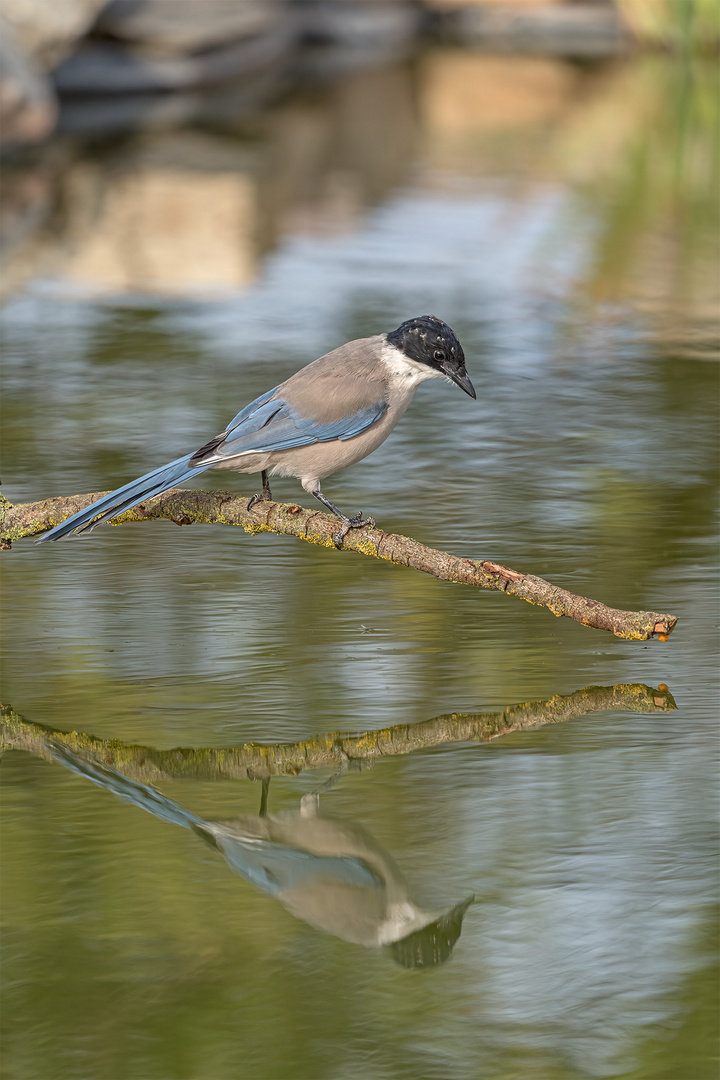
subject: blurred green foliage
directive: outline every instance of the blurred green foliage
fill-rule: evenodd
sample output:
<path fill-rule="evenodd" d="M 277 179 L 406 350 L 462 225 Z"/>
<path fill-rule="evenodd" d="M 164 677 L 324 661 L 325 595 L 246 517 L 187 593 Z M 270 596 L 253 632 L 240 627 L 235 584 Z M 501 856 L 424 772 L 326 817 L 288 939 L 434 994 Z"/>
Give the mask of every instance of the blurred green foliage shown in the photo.
<path fill-rule="evenodd" d="M 682 337 L 691 349 L 695 337 L 700 351 L 706 351 L 714 341 L 720 300 L 717 269 L 720 234 L 720 106 L 716 62 L 709 57 L 648 55 L 616 72 L 608 87 L 561 146 L 566 172 L 575 179 L 582 203 L 590 203 L 598 226 L 582 289 L 598 302 L 630 302 L 652 312 L 654 337 L 676 341 Z"/>
<path fill-rule="evenodd" d="M 716 0 L 617 0 L 618 6 L 637 39 L 644 44 L 677 50 L 707 50 L 717 46 L 720 39 L 720 6 Z"/>

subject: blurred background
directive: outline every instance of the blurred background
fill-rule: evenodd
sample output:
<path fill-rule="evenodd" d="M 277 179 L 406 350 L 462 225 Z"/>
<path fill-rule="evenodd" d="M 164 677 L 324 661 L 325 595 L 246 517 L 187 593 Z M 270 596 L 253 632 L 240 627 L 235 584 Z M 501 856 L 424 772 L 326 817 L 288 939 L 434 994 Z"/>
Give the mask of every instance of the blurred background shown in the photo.
<path fill-rule="evenodd" d="M 5 170 L 1 231 L 5 292 L 41 282 L 107 296 L 132 293 L 195 297 L 247 289 L 264 274 L 267 258 L 290 238 L 356 232 L 367 212 L 422 175 L 425 191 L 461 177 L 523 188 L 528 201 L 543 190 L 566 204 L 549 212 L 567 232 L 584 231 L 590 205 L 593 235 L 575 272 L 574 300 L 606 305 L 627 304 L 653 318 L 639 321 L 645 332 L 704 355 L 716 346 L 718 173 L 716 64 L 720 17 L 716 0 L 533 0 L 457 2 L 450 0 L 271 0 L 62 0 L 3 0 L 0 102 Z M 544 261 L 552 260 L 552 228 L 546 227 Z"/>
<path fill-rule="evenodd" d="M 558 727 L 511 733 L 486 745 L 453 744 L 349 770 L 321 796 L 321 811 L 371 836 L 394 859 L 427 909 L 445 910 L 475 893 L 450 960 L 427 971 L 403 969 L 385 954 L 315 930 L 240 878 L 189 832 L 152 817 L 52 759 L 13 745 L 2 758 L 3 1075 L 18 1080 L 191 1080 L 349 1078 L 707 1080 L 717 1046 L 717 578 L 720 141 L 718 0 L 1 0 L 2 493 L 14 503 L 112 488 L 200 445 L 245 403 L 323 352 L 427 312 L 446 319 L 463 342 L 478 402 L 445 385 L 424 386 L 394 436 L 366 461 L 326 482 L 330 499 L 439 549 L 497 560 L 613 606 L 676 613 L 680 623 L 667 644 L 621 642 L 500 595 L 460 589 L 393 566 L 229 528 L 156 523 L 97 530 L 75 542 L 3 551 L 3 700 L 34 726 L 92 734 L 122 747 L 225 749 L 417 724 L 443 714 L 490 712 L 595 686 L 669 685 L 678 709 L 649 714 L 609 708 Z M 258 813 L 261 784 L 218 776 L 162 781 L 164 795 L 206 820 Z M 327 769 L 273 778 L 269 811 L 295 814 L 302 798 L 333 779 Z M 206 474 L 197 485 L 254 492 L 256 478 Z M 277 498 L 297 499 L 297 484 L 278 481 Z"/>

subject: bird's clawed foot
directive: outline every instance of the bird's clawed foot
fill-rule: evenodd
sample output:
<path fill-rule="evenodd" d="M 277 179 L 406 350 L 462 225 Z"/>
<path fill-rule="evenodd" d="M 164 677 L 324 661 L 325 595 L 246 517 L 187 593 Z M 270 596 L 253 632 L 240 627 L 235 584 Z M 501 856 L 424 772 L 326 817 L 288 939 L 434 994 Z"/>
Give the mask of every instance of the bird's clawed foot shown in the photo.
<path fill-rule="evenodd" d="M 333 541 L 335 546 L 338 550 L 342 549 L 343 540 L 351 529 L 368 527 L 375 528 L 375 521 L 373 517 L 363 518 L 361 511 L 357 515 L 352 518 L 342 517 L 342 526 L 338 533 L 333 536 Z"/>
<path fill-rule="evenodd" d="M 249 510 L 258 503 L 268 501 L 273 501 L 272 495 L 270 489 L 264 489 L 261 493 L 254 494 L 249 500 L 247 504 L 247 510 Z"/>
<path fill-rule="evenodd" d="M 345 537 L 351 529 L 368 527 L 375 528 L 375 520 L 371 518 L 364 519 L 361 511 L 353 518 L 347 517 L 342 511 L 323 494 L 318 487 L 311 492 L 314 496 L 337 516 L 342 523 L 341 528 L 338 533 L 333 536 L 333 541 L 336 548 L 340 550 Z"/>
<path fill-rule="evenodd" d="M 261 493 L 253 495 L 249 500 L 246 508 L 249 510 L 258 503 L 266 501 L 273 501 L 273 497 L 269 486 L 269 482 L 267 472 L 262 471 L 262 477 L 263 489 Z"/>

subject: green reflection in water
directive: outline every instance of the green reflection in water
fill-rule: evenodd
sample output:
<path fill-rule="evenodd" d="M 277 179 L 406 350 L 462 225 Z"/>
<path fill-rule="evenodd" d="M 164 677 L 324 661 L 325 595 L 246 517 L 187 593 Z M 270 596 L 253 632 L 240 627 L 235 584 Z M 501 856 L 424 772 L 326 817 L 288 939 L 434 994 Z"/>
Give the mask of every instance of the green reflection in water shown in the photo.
<path fill-rule="evenodd" d="M 484 1018 L 482 979 L 492 977 L 492 958 L 479 956 L 470 936 L 467 959 L 453 962 L 442 985 L 397 983 L 409 973 L 386 966 L 381 976 L 364 950 L 342 957 L 347 945 L 304 931 L 259 893 L 237 889 L 221 861 L 182 840 L 189 834 L 167 831 L 167 821 L 195 825 L 226 844 L 240 825 L 245 836 L 278 821 L 282 846 L 308 842 L 296 812 L 268 820 L 266 804 L 219 827 L 98 761 L 121 766 L 127 774 L 161 770 L 187 776 L 187 759 L 203 777 L 239 775 L 238 762 L 257 766 L 258 748 L 239 748 L 234 755 L 208 751 L 166 752 L 95 740 L 78 732 L 64 733 L 28 722 L 6 709 L 2 738 L 17 750 L 4 758 L 13 826 L 5 846 L 6 971 L 14 972 L 5 1059 L 16 1075 L 114 1075 L 226 1077 L 250 1066 L 256 1076 L 302 1075 L 309 1065 L 314 1075 L 333 1075 L 333 1046 L 344 1030 L 351 1075 L 377 1053 L 380 1075 L 466 1076 L 468 1068 L 519 1069 L 527 1076 L 575 1077 L 583 1073 L 546 1048 L 532 1047 L 532 1025 L 505 1020 L 499 1042 Z M 427 747 L 474 736 L 491 740 L 488 751 L 517 738 L 518 730 L 551 721 L 572 722 L 562 733 L 567 738 L 580 717 L 602 710 L 605 743 L 616 711 L 625 708 L 646 717 L 672 712 L 676 706 L 666 690 L 639 685 L 594 688 L 481 716 L 448 716 L 408 729 L 373 733 L 376 755 L 415 752 L 420 763 L 427 760 Z M 28 751 L 48 756 L 161 818 L 137 815 L 58 775 L 59 784 L 22 766 Z M 513 884 L 487 877 L 472 918 L 499 930 L 504 906 L 512 904 Z M 341 820 L 330 825 L 332 836 L 385 862 L 389 859 L 367 830 Z M 275 767 L 295 767 L 313 753 L 326 763 L 332 751 L 326 739 L 298 748 L 274 747 Z M 706 980 L 694 979 L 671 994 L 665 1007 L 701 1009 Z M 684 1040 L 677 1042 L 678 1062 L 704 1061 L 706 1041 L 690 1048 Z M 35 881 L 13 870 L 26 862 L 21 849 L 42 852 Z M 441 818 L 434 819 L 444 843 L 457 846 L 449 861 L 462 863 L 462 829 L 445 836 Z M 444 1036 L 438 1038 L 431 1024 L 439 992 L 447 1002 Z M 482 982 L 472 991 L 481 1010 L 469 1028 L 469 992 L 474 970 Z M 509 806 L 500 799 L 485 824 L 495 829 Z M 421 867 L 409 831 L 402 862 Z M 231 868 L 251 876 L 234 851 L 224 850 Z M 277 1024 L 270 1046 L 255 1025 Z M 246 800 L 235 784 L 221 786 L 235 803 Z M 22 1016 L 20 1043 L 13 1036 L 12 1015 Z M 643 1057 L 645 1049 L 623 1049 L 623 1060 Z M 464 770 L 462 756 L 449 763 L 459 780 Z M 360 749 L 369 737 L 353 736 L 345 744 Z M 258 785 L 245 785 L 253 802 L 258 798 Z M 459 784 L 458 798 L 469 799 L 469 787 Z M 482 785 L 483 775 L 474 770 L 473 786 Z M 386 796 L 395 785 L 385 777 Z M 373 817 L 369 802 L 361 813 Z"/>
<path fill-rule="evenodd" d="M 615 92 L 623 95 L 628 115 L 634 119 L 615 143 L 614 152 L 598 163 L 598 171 L 580 186 L 598 214 L 599 228 L 585 284 L 594 299 L 602 303 L 633 301 L 652 314 L 653 334 L 667 345 L 690 354 L 717 356 L 718 307 L 720 296 L 715 266 L 720 225 L 720 211 L 715 193 L 720 185 L 720 114 L 715 63 L 712 59 L 648 57 L 619 80 Z M 605 122 L 609 125 L 613 101 L 605 102 Z"/>

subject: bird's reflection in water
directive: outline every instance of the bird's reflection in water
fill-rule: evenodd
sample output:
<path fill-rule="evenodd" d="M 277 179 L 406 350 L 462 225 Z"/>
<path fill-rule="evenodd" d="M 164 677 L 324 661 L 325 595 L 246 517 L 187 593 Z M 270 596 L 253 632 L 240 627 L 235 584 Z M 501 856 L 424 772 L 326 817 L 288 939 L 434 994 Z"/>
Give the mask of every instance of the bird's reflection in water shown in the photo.
<path fill-rule="evenodd" d="M 444 911 L 427 911 L 414 901 L 407 882 L 391 857 L 364 828 L 354 823 L 320 815 L 318 794 L 304 795 L 298 812 L 274 816 L 267 814 L 267 785 L 265 781 L 260 815 L 245 815 L 226 822 L 199 822 L 192 827 L 222 852 L 232 869 L 281 902 L 292 914 L 316 928 L 353 943 L 371 947 L 386 946 L 398 962 L 408 967 L 434 966 L 447 960 L 461 932 L 463 917 L 474 896 Z"/>
<path fill-rule="evenodd" d="M 150 787 L 129 779 L 115 770 L 81 756 L 60 743 L 45 744 L 56 761 L 162 820 L 191 829 L 223 854 L 230 868 L 262 891 L 281 902 L 288 911 L 315 928 L 354 944 L 386 949 L 398 963 L 410 969 L 439 965 L 448 959 L 461 933 L 463 918 L 474 896 L 443 910 L 425 910 L 413 898 L 408 884 L 392 858 L 365 829 L 354 823 L 320 815 L 318 794 L 304 795 L 298 811 L 271 816 L 267 811 L 269 779 L 264 780 L 260 812 L 224 821 L 204 820 Z"/>

